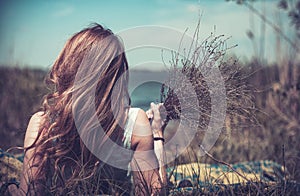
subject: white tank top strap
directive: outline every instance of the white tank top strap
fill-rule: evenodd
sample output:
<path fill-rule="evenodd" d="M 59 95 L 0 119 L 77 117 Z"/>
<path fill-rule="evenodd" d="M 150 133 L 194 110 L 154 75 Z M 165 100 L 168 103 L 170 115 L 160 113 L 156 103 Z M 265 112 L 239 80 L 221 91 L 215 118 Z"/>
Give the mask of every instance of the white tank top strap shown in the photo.
<path fill-rule="evenodd" d="M 124 129 L 123 144 L 125 148 L 130 149 L 131 147 L 131 141 L 133 129 L 135 124 L 138 113 L 138 111 L 141 109 L 139 108 L 130 108 L 129 110 L 127 120 Z"/>

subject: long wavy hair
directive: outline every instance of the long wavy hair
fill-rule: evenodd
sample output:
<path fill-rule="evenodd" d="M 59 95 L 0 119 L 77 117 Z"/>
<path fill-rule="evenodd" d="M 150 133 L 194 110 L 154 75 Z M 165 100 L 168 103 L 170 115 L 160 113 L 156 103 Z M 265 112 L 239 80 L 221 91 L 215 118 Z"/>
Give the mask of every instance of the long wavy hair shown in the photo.
<path fill-rule="evenodd" d="M 121 144 L 124 132 L 123 127 L 126 121 L 130 100 L 127 89 L 128 85 L 128 66 L 122 43 L 119 38 L 108 29 L 103 28 L 100 24 L 93 24 L 93 25 L 77 33 L 68 40 L 49 73 L 46 79 L 46 83 L 50 86 L 52 92 L 45 96 L 43 102 L 44 120 L 40 128 L 37 139 L 30 148 L 35 147 L 34 157 L 36 163 L 37 172 L 31 183 L 35 185 L 35 189 L 43 189 L 38 191 L 46 191 L 51 194 L 84 193 L 89 189 L 89 194 L 101 193 L 108 183 L 107 179 L 113 179 L 112 169 L 110 169 L 97 158 L 93 154 L 81 138 L 93 131 L 98 131 L 93 128 L 95 122 L 87 121 L 80 127 L 81 133 L 78 132 L 76 121 L 85 120 L 87 113 L 83 113 L 90 107 L 92 101 L 94 105 L 94 111 L 97 118 L 107 137 L 119 144 Z M 101 148 L 98 144 L 102 144 L 107 140 L 104 137 L 100 138 L 92 138 L 89 142 L 96 147 Z M 74 110 L 79 111 L 75 114 L 79 116 L 75 121 L 74 117 Z M 99 186 L 101 179 L 103 186 Z"/>

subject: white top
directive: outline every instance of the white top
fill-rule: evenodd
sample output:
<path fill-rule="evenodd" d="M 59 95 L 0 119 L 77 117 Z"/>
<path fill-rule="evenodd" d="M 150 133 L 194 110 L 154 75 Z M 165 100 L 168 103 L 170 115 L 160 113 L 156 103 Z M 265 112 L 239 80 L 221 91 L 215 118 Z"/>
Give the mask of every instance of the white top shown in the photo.
<path fill-rule="evenodd" d="M 131 149 L 131 143 L 132 133 L 136 120 L 138 114 L 139 108 L 130 108 L 128 114 L 128 116 L 124 129 L 123 144 L 126 149 Z"/>

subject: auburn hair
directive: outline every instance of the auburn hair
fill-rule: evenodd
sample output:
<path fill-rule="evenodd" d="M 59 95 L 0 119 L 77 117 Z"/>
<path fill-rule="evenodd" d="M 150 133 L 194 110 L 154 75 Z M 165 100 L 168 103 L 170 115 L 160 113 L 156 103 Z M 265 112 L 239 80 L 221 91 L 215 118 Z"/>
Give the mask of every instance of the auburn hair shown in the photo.
<path fill-rule="evenodd" d="M 37 168 L 37 172 L 30 182 L 30 188 L 41 189 L 36 191 L 46 191 L 52 194 L 83 193 L 82 190 L 89 190 L 89 194 L 101 193 L 103 187 L 99 186 L 99 181 L 103 181 L 104 186 L 107 187 L 108 180 L 112 175 L 112 170 L 108 169 L 90 150 L 81 138 L 90 133 L 93 128 L 95 122 L 89 121 L 85 121 L 79 134 L 74 117 L 76 111 L 77 118 L 76 121 L 82 120 L 86 114 L 84 111 L 89 109 L 92 100 L 95 113 L 101 126 L 108 137 L 115 142 L 120 144 L 124 133 L 123 127 L 127 118 L 127 112 L 130 104 L 130 100 L 128 92 L 128 65 L 121 40 L 109 30 L 98 24 L 94 24 L 72 36 L 66 43 L 64 47 L 51 69 L 46 79 L 46 82 L 52 92 L 45 96 L 42 106 L 44 120 L 40 128 L 37 139 L 29 149 L 34 147 L 35 151 L 33 159 L 36 164 L 32 166 Z M 95 142 L 94 146 L 101 148 L 98 144 L 105 144 L 105 138 L 94 138 L 88 142 Z M 98 183 L 90 183 L 97 181 L 98 179 Z"/>

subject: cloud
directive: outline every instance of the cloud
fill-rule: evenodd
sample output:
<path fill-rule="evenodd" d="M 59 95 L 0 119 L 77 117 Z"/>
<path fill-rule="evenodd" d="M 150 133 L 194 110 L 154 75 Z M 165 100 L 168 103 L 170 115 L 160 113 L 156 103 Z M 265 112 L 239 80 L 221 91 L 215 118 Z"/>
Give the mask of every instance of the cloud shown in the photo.
<path fill-rule="evenodd" d="M 57 18 L 64 17 L 70 15 L 74 12 L 74 8 L 72 6 L 69 6 L 65 7 L 61 9 L 56 10 L 53 14 L 53 17 Z"/>
<path fill-rule="evenodd" d="M 190 4 L 186 6 L 187 11 L 192 13 L 200 11 L 199 10 L 199 6 L 198 6 L 194 4 Z"/>

